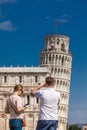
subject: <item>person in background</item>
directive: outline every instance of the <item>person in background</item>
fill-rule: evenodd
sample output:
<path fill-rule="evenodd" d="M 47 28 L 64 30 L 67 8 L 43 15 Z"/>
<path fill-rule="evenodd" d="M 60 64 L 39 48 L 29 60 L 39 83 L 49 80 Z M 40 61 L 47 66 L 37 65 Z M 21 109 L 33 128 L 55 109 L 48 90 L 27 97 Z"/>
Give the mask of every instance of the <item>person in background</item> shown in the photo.
<path fill-rule="evenodd" d="M 14 88 L 14 93 L 8 98 L 6 103 L 5 112 L 8 113 L 9 111 L 10 115 L 9 124 L 10 130 L 22 130 L 22 121 L 21 121 L 24 117 L 25 119 L 24 114 L 25 107 L 23 107 L 22 102 L 21 96 L 23 92 L 23 86 L 21 84 L 17 84 Z"/>
<path fill-rule="evenodd" d="M 58 126 L 58 105 L 60 101 L 60 92 L 55 91 L 54 88 L 55 81 L 54 78 L 50 77 L 46 77 L 45 82 L 42 83 L 33 89 L 32 89 L 30 93 L 34 96 L 40 98 L 40 108 L 39 119 L 37 125 L 36 130 L 56 130 Z M 41 88 L 46 87 L 43 89 Z"/>

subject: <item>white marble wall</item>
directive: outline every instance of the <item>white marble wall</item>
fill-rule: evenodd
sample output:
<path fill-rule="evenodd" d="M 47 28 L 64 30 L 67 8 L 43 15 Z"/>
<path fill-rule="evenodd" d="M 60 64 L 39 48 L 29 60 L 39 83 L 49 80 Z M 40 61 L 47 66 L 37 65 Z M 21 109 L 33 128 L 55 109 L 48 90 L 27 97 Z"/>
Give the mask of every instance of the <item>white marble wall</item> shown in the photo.
<path fill-rule="evenodd" d="M 24 88 L 24 92 L 22 96 L 23 105 L 24 104 L 26 104 L 29 100 L 29 104 L 30 104 L 28 108 L 27 108 L 25 112 L 27 124 L 27 127 L 22 129 L 27 130 L 35 130 L 38 118 L 39 106 L 39 102 L 36 97 L 34 97 L 30 96 L 30 89 L 38 85 L 38 83 L 40 83 L 44 81 L 45 81 L 45 77 L 49 75 L 48 70 L 47 68 L 41 67 L 43 68 L 39 67 L 35 67 L 31 68 L 33 67 L 27 68 L 26 66 L 26 70 L 24 67 L 20 68 L 21 67 L 17 68 L 16 67 L 14 68 L 6 67 L 4 68 L 0 68 L 0 126 L 1 124 L 0 130 L 9 130 L 8 119 L 9 121 L 9 115 L 8 115 L 4 113 L 4 109 L 6 104 L 6 101 L 8 97 L 9 96 L 13 93 L 13 89 L 16 84 L 18 83 L 22 84 Z M 20 83 L 20 78 L 19 78 L 21 75 L 21 81 Z"/>

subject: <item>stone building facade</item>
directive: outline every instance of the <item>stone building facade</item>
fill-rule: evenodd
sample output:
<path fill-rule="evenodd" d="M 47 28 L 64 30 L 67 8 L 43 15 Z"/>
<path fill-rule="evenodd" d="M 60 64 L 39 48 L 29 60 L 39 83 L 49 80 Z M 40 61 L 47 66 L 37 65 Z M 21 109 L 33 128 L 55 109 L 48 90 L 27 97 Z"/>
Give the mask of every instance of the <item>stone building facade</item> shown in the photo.
<path fill-rule="evenodd" d="M 27 108 L 25 112 L 27 124 L 27 127 L 23 128 L 25 130 L 35 130 L 38 118 L 39 106 L 39 99 L 35 97 L 31 97 L 29 93 L 30 93 L 30 89 L 36 86 L 41 82 L 44 81 L 45 77 L 49 75 L 55 78 L 56 83 L 55 86 L 54 85 L 56 91 L 60 91 L 61 95 L 61 101 L 58 107 L 59 115 L 59 125 L 58 130 L 66 130 L 67 123 L 68 113 L 70 86 L 71 68 L 72 60 L 72 56 L 70 52 L 69 51 L 69 37 L 62 35 L 46 35 L 45 38 L 45 48 L 41 51 L 40 56 L 40 62 L 39 67 L 15 67 L 0 67 L 0 126 L 1 126 L 0 130 L 8 130 L 9 128 L 8 123 L 9 115 L 7 115 L 4 113 L 4 109 L 6 102 L 7 98 L 12 94 L 14 86 L 18 83 L 21 83 L 24 87 L 24 92 L 22 97 L 23 99 L 23 104 L 28 103 L 30 104 L 28 108 Z"/>

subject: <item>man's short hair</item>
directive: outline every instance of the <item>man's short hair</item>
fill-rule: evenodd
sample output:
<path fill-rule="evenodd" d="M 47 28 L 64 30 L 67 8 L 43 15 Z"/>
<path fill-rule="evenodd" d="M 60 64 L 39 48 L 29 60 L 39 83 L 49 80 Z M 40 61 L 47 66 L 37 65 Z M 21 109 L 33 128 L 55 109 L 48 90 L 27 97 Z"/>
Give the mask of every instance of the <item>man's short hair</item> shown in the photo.
<path fill-rule="evenodd" d="M 50 77 L 46 77 L 46 81 L 45 79 L 47 85 L 51 85 L 55 83 L 55 82 L 54 78 L 49 76 Z"/>

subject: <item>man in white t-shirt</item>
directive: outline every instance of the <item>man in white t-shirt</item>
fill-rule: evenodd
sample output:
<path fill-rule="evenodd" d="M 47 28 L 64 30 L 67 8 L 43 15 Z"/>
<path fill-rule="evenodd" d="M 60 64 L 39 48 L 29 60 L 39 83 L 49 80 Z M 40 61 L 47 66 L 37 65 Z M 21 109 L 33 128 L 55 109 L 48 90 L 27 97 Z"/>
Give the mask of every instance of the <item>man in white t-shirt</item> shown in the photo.
<path fill-rule="evenodd" d="M 36 130 L 56 130 L 58 126 L 58 105 L 60 101 L 60 92 L 55 91 L 54 88 L 55 81 L 54 78 L 50 77 L 46 77 L 45 82 L 46 83 L 42 83 L 33 89 L 31 90 L 31 94 L 35 96 L 36 97 L 40 98 L 40 108 L 39 119 L 38 121 Z M 45 87 L 44 89 L 41 87 Z"/>

